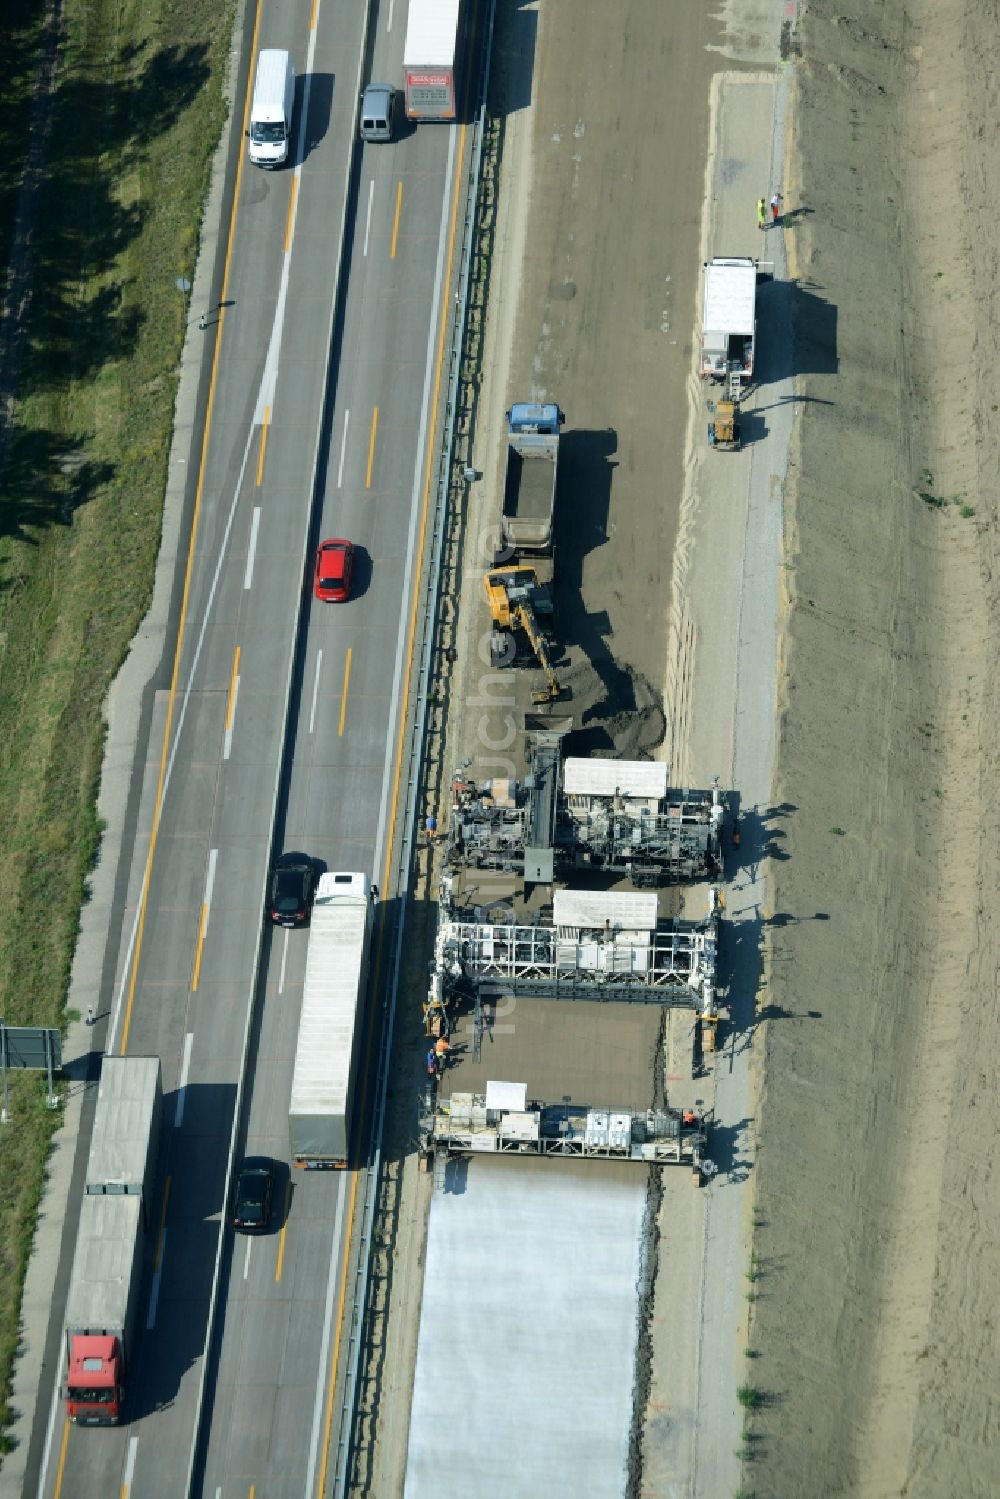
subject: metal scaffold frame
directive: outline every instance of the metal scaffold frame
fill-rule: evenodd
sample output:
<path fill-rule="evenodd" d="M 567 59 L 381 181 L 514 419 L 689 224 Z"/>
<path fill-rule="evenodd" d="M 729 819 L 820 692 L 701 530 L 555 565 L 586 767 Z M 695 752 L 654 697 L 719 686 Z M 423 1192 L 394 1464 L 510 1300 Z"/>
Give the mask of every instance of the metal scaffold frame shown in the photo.
<path fill-rule="evenodd" d="M 429 1031 L 435 1018 L 449 1030 L 447 1015 L 452 1004 L 470 1003 L 475 1017 L 474 1054 L 478 1053 L 484 1022 L 483 1004 L 513 996 L 536 999 L 640 1003 L 690 1009 L 707 1019 L 715 1014 L 719 892 L 710 889 L 708 916 L 701 922 L 656 919 L 656 895 L 565 891 L 555 892 L 553 925 L 475 921 L 472 913 L 452 911 L 452 877 L 446 874 L 442 882 L 438 927 L 426 1012 Z M 604 924 L 595 916 L 593 912 L 605 914 Z"/>

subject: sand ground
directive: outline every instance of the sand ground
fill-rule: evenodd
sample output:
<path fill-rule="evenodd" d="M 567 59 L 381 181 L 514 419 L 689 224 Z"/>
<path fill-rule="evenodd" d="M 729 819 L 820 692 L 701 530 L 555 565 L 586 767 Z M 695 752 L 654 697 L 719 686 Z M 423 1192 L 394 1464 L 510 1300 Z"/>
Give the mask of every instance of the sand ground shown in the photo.
<path fill-rule="evenodd" d="M 749 1376 L 767 1397 L 754 1429 L 745 1487 L 758 1495 L 973 1496 L 1000 1490 L 995 1288 L 1000 1278 L 997 1073 L 996 764 L 997 339 L 997 8 L 959 0 L 919 0 L 908 6 L 817 1 L 803 10 L 796 36 L 790 200 L 803 209 L 792 234 L 791 273 L 819 301 L 799 303 L 795 345 L 801 410 L 791 474 L 785 568 L 787 605 L 775 802 L 784 806 L 784 861 L 774 863 L 769 1004 L 756 1204 L 756 1247 L 761 1259 Z"/>

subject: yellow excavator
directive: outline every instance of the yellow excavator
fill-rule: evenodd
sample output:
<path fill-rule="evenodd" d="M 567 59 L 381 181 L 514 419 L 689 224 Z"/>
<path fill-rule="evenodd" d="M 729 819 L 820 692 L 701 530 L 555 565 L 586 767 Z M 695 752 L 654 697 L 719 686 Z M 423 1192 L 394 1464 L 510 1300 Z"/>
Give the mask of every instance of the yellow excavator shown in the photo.
<path fill-rule="evenodd" d="M 533 658 L 541 665 L 547 686 L 532 692 L 532 702 L 538 706 L 554 702 L 562 697 L 563 691 L 552 665 L 542 619 L 551 619 L 553 611 L 549 589 L 540 583 L 533 567 L 515 566 L 493 568 L 484 575 L 484 586 L 491 619 L 494 627 L 490 642 L 491 664 L 496 667 L 517 665 L 519 640 L 526 640 Z"/>

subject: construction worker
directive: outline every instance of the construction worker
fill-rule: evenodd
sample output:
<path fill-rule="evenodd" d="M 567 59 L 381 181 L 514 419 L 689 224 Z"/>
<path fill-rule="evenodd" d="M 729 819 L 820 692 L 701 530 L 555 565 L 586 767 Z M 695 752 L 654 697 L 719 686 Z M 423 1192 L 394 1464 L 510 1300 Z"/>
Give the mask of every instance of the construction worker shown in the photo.
<path fill-rule="evenodd" d="M 427 1053 L 426 1060 L 428 1076 L 437 1077 L 437 1060 L 435 1047 L 431 1047 Z"/>
<path fill-rule="evenodd" d="M 764 198 L 760 197 L 757 201 L 756 209 L 758 226 L 762 231 L 766 229 L 767 225 L 767 206 Z"/>
<path fill-rule="evenodd" d="M 448 1039 L 445 1035 L 440 1035 L 435 1044 L 434 1049 L 437 1057 L 444 1061 L 446 1060 L 450 1050 L 450 1043 Z"/>
<path fill-rule="evenodd" d="M 741 842 L 741 831 L 738 819 L 734 818 L 731 833 L 731 841 L 734 849 L 739 849 Z"/>

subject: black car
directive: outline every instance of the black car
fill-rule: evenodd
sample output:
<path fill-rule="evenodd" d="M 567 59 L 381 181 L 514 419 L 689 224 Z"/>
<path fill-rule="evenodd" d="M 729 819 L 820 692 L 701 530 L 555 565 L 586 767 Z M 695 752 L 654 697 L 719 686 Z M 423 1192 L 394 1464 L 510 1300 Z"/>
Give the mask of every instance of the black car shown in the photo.
<path fill-rule="evenodd" d="M 315 869 L 312 861 L 302 854 L 286 853 L 277 860 L 272 869 L 268 897 L 268 917 L 275 924 L 287 927 L 299 926 L 306 921 L 313 898 L 315 882 Z"/>
<path fill-rule="evenodd" d="M 275 1175 L 275 1165 L 270 1159 L 259 1157 L 250 1157 L 245 1159 L 240 1169 L 236 1185 L 233 1222 L 235 1228 L 245 1233 L 262 1233 L 266 1231 L 270 1222 Z"/>

